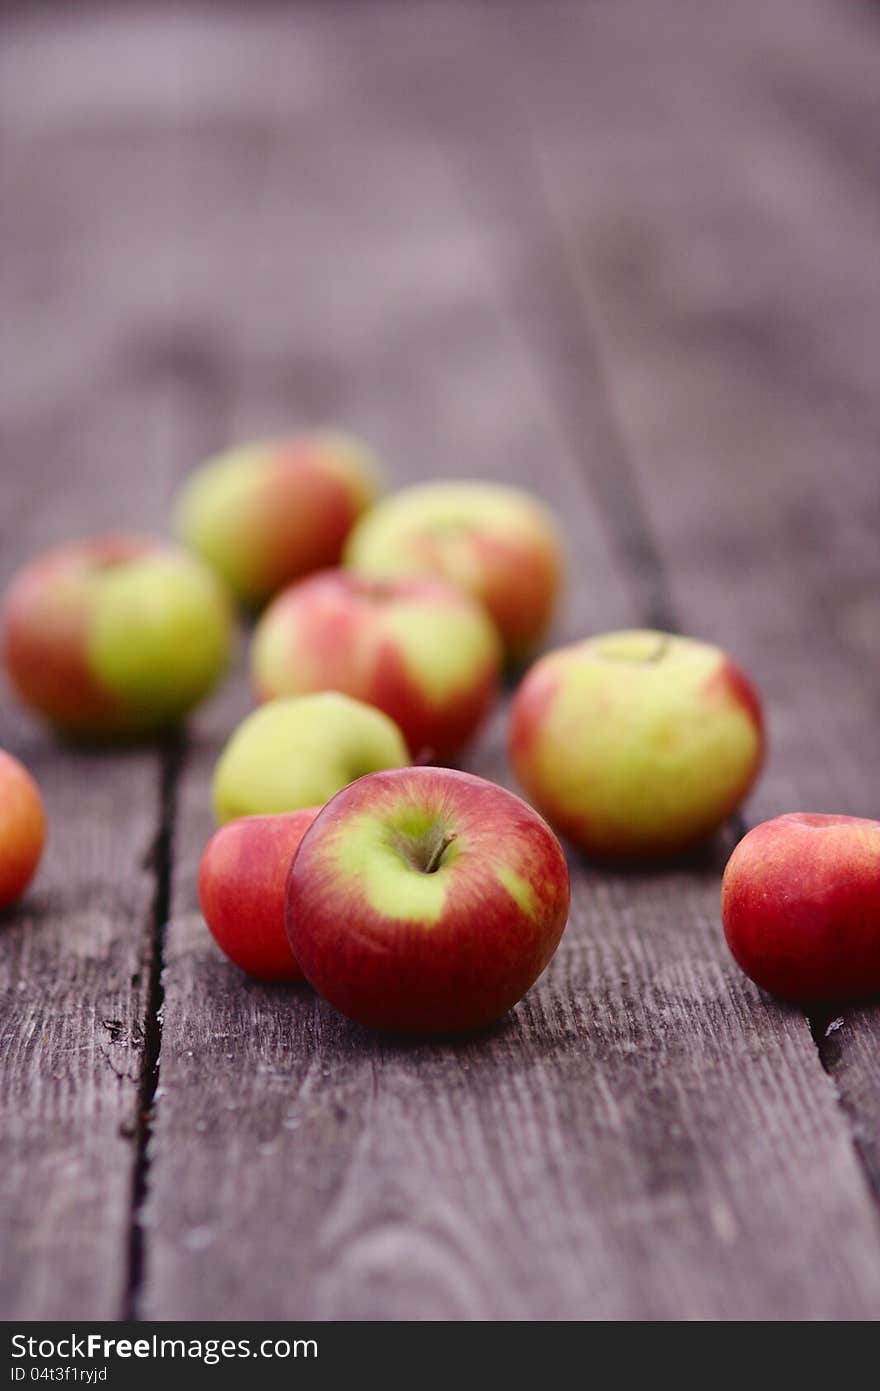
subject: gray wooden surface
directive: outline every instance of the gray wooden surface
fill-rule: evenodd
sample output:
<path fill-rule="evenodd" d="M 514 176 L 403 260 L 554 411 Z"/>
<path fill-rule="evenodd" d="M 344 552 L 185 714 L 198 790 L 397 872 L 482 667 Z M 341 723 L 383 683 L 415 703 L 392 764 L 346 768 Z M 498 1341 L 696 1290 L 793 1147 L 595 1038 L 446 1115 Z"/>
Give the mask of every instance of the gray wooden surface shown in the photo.
<path fill-rule="evenodd" d="M 878 1013 L 869 1005 L 811 1019 L 760 994 L 727 959 L 718 924 L 718 872 L 742 825 L 796 807 L 879 814 L 880 525 L 880 16 L 871 4 L 807 0 L 648 3 L 371 3 L 353 5 L 4 8 L 0 22 L 1 581 L 40 544 L 118 522 L 161 531 L 176 479 L 219 443 L 309 422 L 344 422 L 377 445 L 397 481 L 447 472 L 519 480 L 560 508 L 572 547 L 572 581 L 556 638 L 649 621 L 727 644 L 765 690 L 772 756 L 745 818 L 695 861 L 662 873 L 604 873 L 573 857 L 574 913 L 556 960 L 528 999 L 490 1034 L 454 1045 L 389 1043 L 341 1020 L 307 991 L 249 985 L 216 951 L 198 915 L 194 876 L 210 827 L 207 786 L 218 747 L 249 701 L 240 670 L 175 747 L 95 757 L 62 749 L 4 702 L 0 742 L 26 758 L 45 787 L 52 836 L 40 880 L 1 926 L 0 1315 L 26 1317 L 611 1318 L 854 1318 L 880 1315 Z M 501 709 L 468 766 L 507 782 Z"/>

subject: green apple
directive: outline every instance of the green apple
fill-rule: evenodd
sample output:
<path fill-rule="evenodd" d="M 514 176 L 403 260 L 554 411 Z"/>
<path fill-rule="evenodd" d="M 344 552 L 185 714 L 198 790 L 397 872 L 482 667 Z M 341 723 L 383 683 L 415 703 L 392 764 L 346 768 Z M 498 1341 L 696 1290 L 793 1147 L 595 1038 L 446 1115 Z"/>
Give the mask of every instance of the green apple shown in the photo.
<path fill-rule="evenodd" d="M 512 703 L 509 753 L 520 784 L 551 824 L 592 855 L 613 860 L 639 860 L 683 852 L 709 835 L 737 808 L 752 786 L 762 762 L 764 746 L 762 714 L 757 694 L 743 672 L 716 646 L 656 631 L 636 630 L 606 634 L 556 650 L 543 657 L 528 671 Z"/>
<path fill-rule="evenodd" d="M 249 715 L 232 734 L 217 763 L 213 783 L 213 804 L 218 825 L 242 816 L 287 812 L 323 804 L 343 787 L 367 773 L 406 765 L 410 758 L 401 732 L 388 716 L 370 706 L 332 690 L 270 701 Z"/>
<path fill-rule="evenodd" d="M 24 703 L 68 735 L 100 739 L 143 736 L 173 725 L 214 688 L 229 663 L 234 637 L 233 613 L 227 592 L 210 568 L 184 551 L 140 537 L 109 535 L 59 547 L 39 556 L 15 576 L 5 598 L 2 623 L 4 660 L 12 685 Z"/>
<path fill-rule="evenodd" d="M 240 446 L 208 460 L 190 476 L 179 493 L 175 509 L 175 530 L 182 541 L 209 562 L 243 603 L 256 607 L 290 582 L 314 570 L 336 564 L 352 525 L 374 499 L 378 489 L 379 468 L 372 453 L 354 438 L 338 432 L 317 432 L 288 439 Z"/>
<path fill-rule="evenodd" d="M 549 625 L 559 592 L 563 567 L 563 548 L 555 520 L 548 508 L 526 492 L 507 486 L 477 481 L 444 481 L 413 486 L 390 496 L 369 512 L 353 530 L 344 552 L 347 567 L 374 578 L 436 573 L 461 588 L 482 603 L 497 627 L 509 656 L 518 660 L 534 647 Z"/>

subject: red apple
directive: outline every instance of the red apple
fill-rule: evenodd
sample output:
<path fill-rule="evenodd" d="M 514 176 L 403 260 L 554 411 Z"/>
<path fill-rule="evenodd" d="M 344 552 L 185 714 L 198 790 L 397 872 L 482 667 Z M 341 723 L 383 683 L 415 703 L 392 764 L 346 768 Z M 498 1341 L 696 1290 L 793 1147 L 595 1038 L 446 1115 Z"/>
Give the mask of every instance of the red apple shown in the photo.
<path fill-rule="evenodd" d="M 569 876 L 563 851 L 548 825 L 525 803 L 505 789 L 471 774 L 418 766 L 369 774 L 338 793 L 319 814 L 303 839 L 287 882 L 286 925 L 293 950 L 309 982 L 339 1010 L 363 1024 L 396 1031 L 453 1032 L 474 1029 L 500 1017 L 520 999 L 550 961 L 563 931 L 569 907 Z"/>
<path fill-rule="evenodd" d="M 398 724 L 414 757 L 423 756 L 445 763 L 472 737 L 496 698 L 502 649 L 494 627 L 480 605 L 443 580 L 425 577 L 379 580 L 330 569 L 287 589 L 272 602 L 257 626 L 251 651 L 251 670 L 260 699 L 333 689 L 380 708 Z"/>
<path fill-rule="evenodd" d="M 774 994 L 801 1001 L 855 998 L 880 992 L 880 822 L 845 815 L 786 814 L 758 825 L 743 838 L 728 861 L 722 883 L 722 916 L 727 943 L 739 965 L 756 983 Z"/>
<path fill-rule="evenodd" d="M 0 909 L 8 906 L 22 894 L 33 877 L 41 856 L 45 839 L 45 818 L 39 790 L 34 780 L 20 761 L 5 751 L 0 750 Z"/>
<path fill-rule="evenodd" d="M 204 918 L 217 944 L 236 965 L 252 976 L 266 980 L 300 980 L 303 975 L 293 955 L 284 927 L 285 885 L 288 871 L 304 834 L 320 809 L 309 808 L 289 813 L 246 817 L 228 823 L 214 833 L 203 852 L 199 873 L 199 896 Z"/>
<path fill-rule="evenodd" d="M 160 542 L 131 535 L 106 535 L 57 547 L 35 558 L 15 576 L 5 598 L 2 617 L 3 655 L 10 681 L 23 702 L 64 733 L 98 739 L 148 735 L 174 724 L 213 689 L 228 664 L 233 640 L 232 612 L 227 594 L 213 572 L 193 556 Z"/>

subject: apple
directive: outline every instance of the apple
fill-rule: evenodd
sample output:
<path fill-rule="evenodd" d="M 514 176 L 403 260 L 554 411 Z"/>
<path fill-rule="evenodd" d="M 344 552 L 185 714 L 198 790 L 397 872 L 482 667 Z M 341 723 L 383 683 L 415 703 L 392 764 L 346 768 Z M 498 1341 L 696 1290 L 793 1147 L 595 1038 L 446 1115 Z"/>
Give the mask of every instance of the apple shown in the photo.
<path fill-rule="evenodd" d="M 41 858 L 45 840 L 45 817 L 41 798 L 36 782 L 20 761 L 7 752 L 0 750 L 0 908 L 5 908 L 20 897 L 32 879 Z"/>
<path fill-rule="evenodd" d="M 314 570 L 337 564 L 350 529 L 377 494 L 379 471 L 374 457 L 364 445 L 343 433 L 317 432 L 286 439 L 239 446 L 209 460 L 188 477 L 179 493 L 175 508 L 175 528 L 179 539 L 211 564 L 243 603 L 257 607 L 290 582 Z"/>
<path fill-rule="evenodd" d="M 549 963 L 564 930 L 569 906 L 569 875 L 562 848 L 547 824 L 520 798 L 491 782 L 463 772 L 427 767 L 413 767 L 367 775 L 335 796 L 319 814 L 303 838 L 287 880 L 286 925 L 292 949 L 308 981 L 335 1007 L 363 1025 L 404 1032 L 459 1032 L 487 1025 L 515 1005 Z"/>
<path fill-rule="evenodd" d="M 203 851 L 199 872 L 199 898 L 205 921 L 220 949 L 243 971 L 262 980 L 286 981 L 302 979 L 302 973 L 290 948 L 284 925 L 286 877 L 302 838 L 320 809 L 313 807 L 285 814 L 243 817 L 228 823 L 216 831 Z"/>
<path fill-rule="evenodd" d="M 760 986 L 778 996 L 803 1001 L 855 998 L 880 992 L 880 821 L 841 815 L 794 813 L 780 816 L 756 826 L 742 839 L 729 860 L 722 880 L 722 920 L 728 945 L 739 966 Z"/>
<path fill-rule="evenodd" d="M 274 599 L 257 625 L 251 650 L 251 672 L 259 699 L 330 689 L 343 692 L 384 710 L 399 726 L 413 756 L 445 763 L 470 740 L 497 698 L 501 650 L 497 632 L 481 607 L 459 590 L 436 578 L 371 579 L 340 570 L 329 570 L 295 584 Z"/>
<path fill-rule="evenodd" d="M 484 482 L 445 481 L 412 486 L 385 499 L 360 521 L 348 539 L 344 563 L 358 573 L 378 578 L 422 574 L 439 574 L 481 602 L 496 625 L 511 660 L 523 659 L 543 635 L 552 617 L 560 586 L 563 566 L 562 545 L 553 515 L 539 500 L 516 488 Z"/>
<path fill-rule="evenodd" d="M 258 708 L 240 723 L 222 751 L 214 773 L 212 795 L 216 820 L 220 825 L 242 816 L 282 813 L 323 804 L 339 790 L 365 773 L 407 764 L 410 758 L 401 732 L 388 716 L 371 706 L 340 693 L 329 691 L 296 697 L 278 698 Z"/>
<path fill-rule="evenodd" d="M 510 755 L 519 783 L 552 825 L 593 857 L 619 861 L 648 860 L 684 852 L 708 836 L 738 807 L 752 786 L 762 762 L 764 743 L 762 714 L 757 694 L 741 670 L 716 646 L 657 631 L 631 630 L 598 636 L 557 649 L 538 660 L 524 678 L 513 700 L 509 737 Z"/>
<path fill-rule="evenodd" d="M 146 538 L 113 534 L 60 546 L 37 557 L 15 576 L 6 595 L 2 615 L 3 656 L 11 684 L 24 703 L 65 734 L 93 738 L 133 737 L 153 733 L 174 724 L 213 688 L 229 663 L 233 640 L 233 616 L 227 594 L 212 571 L 187 553 Z"/>

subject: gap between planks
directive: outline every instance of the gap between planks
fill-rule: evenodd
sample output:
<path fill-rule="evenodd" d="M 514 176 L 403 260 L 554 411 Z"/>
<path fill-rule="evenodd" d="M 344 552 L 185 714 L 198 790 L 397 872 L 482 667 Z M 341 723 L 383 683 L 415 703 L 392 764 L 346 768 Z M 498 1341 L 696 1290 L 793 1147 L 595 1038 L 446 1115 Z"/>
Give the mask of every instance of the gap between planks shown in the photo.
<path fill-rule="evenodd" d="M 155 1100 L 159 1085 L 163 1023 L 165 948 L 170 907 L 173 870 L 173 849 L 177 810 L 177 790 L 185 759 L 186 748 L 183 736 L 171 738 L 162 748 L 159 779 L 158 824 L 151 860 L 154 883 L 154 895 L 151 911 L 147 993 L 143 1028 L 144 1038 L 136 1117 L 130 1207 L 128 1218 L 126 1276 L 120 1315 L 123 1321 L 137 1320 L 146 1259 L 146 1231 L 142 1222 L 143 1205 L 148 1195 Z"/>

